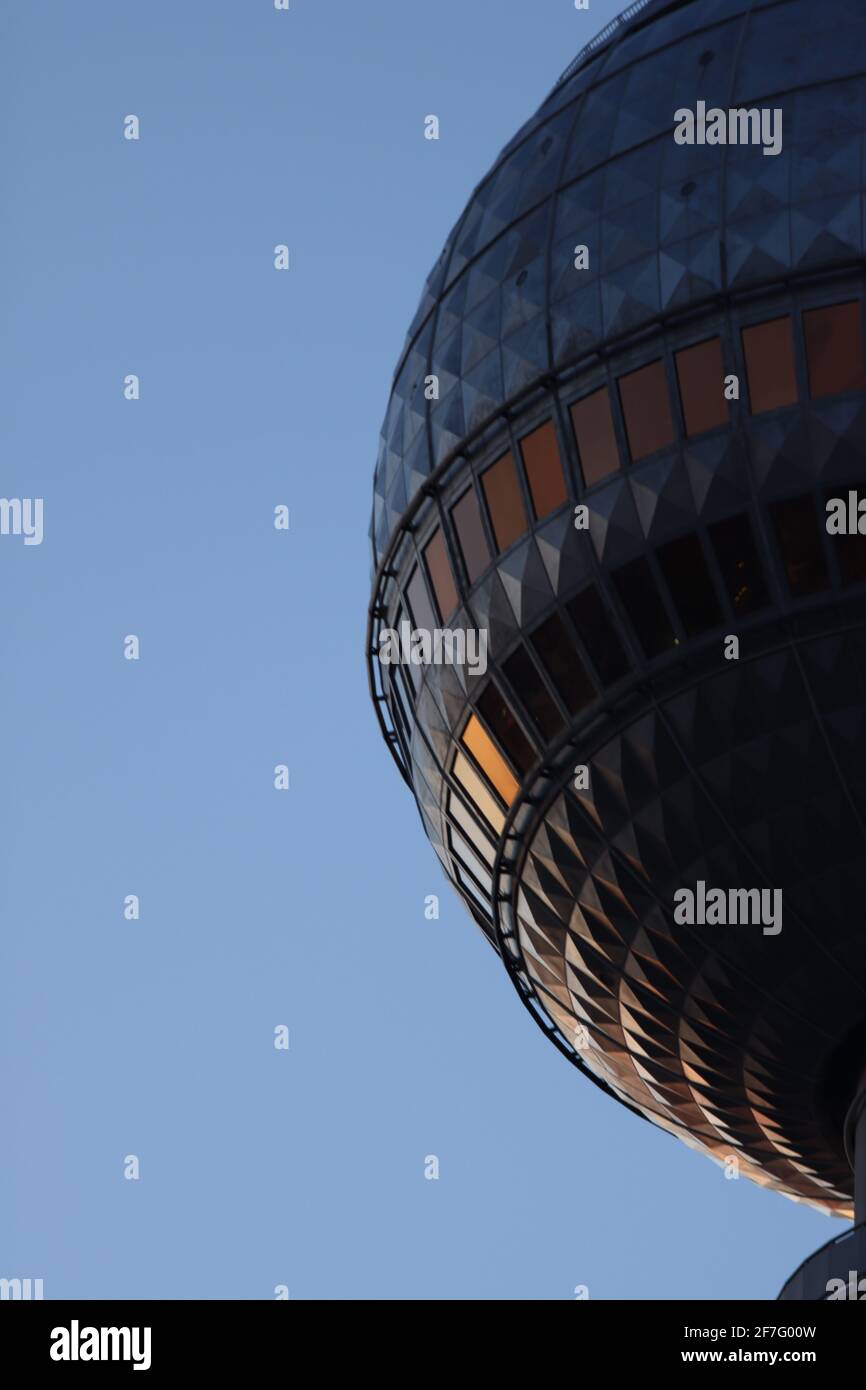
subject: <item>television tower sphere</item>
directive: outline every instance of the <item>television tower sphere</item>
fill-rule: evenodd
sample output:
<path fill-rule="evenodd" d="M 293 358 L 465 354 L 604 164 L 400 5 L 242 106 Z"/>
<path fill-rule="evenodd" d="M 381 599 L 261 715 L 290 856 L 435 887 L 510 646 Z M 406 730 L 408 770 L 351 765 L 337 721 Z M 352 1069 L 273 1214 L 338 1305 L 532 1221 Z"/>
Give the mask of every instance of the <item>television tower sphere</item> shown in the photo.
<path fill-rule="evenodd" d="M 866 1056 L 866 537 L 859 532 L 858 487 L 866 514 L 866 379 L 864 375 L 864 214 L 866 210 L 866 9 L 861 0 L 643 0 L 587 45 L 472 194 L 427 282 L 394 377 L 376 468 L 372 538 L 375 574 L 368 632 L 371 689 L 382 728 L 440 861 L 540 1026 L 580 1070 L 637 1113 L 762 1185 L 838 1215 L 866 1222 L 866 1121 L 861 1126 Z"/>

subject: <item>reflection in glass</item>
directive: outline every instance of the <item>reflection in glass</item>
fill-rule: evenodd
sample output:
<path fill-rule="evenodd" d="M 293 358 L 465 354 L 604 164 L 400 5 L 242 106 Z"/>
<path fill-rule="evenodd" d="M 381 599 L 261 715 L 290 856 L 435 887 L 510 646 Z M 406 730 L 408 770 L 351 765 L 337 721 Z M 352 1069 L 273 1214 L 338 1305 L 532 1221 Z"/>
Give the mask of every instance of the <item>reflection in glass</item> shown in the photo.
<path fill-rule="evenodd" d="M 527 530 L 527 521 L 512 455 L 507 453 L 481 475 L 481 480 L 498 551 L 504 551 Z"/>
<path fill-rule="evenodd" d="M 453 827 L 449 827 L 449 841 L 451 850 L 475 878 L 488 895 L 492 893 L 492 878 L 465 840 Z"/>
<path fill-rule="evenodd" d="M 536 760 L 536 755 L 524 734 L 513 713 L 495 684 L 490 681 L 478 702 L 478 709 L 488 726 L 496 737 L 517 770 L 524 776 Z"/>
<path fill-rule="evenodd" d="M 510 768 L 475 714 L 472 714 L 468 721 L 461 738 L 461 743 L 472 755 L 488 779 L 507 805 L 511 804 L 517 794 L 518 784 Z"/>
<path fill-rule="evenodd" d="M 458 824 L 466 837 L 489 867 L 493 866 L 495 854 L 494 847 L 473 820 L 469 811 L 458 796 L 449 791 L 448 800 L 448 813 Z"/>
<path fill-rule="evenodd" d="M 481 815 L 490 825 L 498 836 L 505 825 L 505 816 L 499 805 L 484 784 L 480 776 L 462 752 L 457 752 L 454 764 L 454 777 L 463 788 Z"/>
<path fill-rule="evenodd" d="M 798 398 L 797 390 L 791 317 L 787 316 L 743 329 L 742 340 L 747 372 L 751 412 L 755 414 L 795 404 Z"/>
<path fill-rule="evenodd" d="M 675 358 L 686 436 L 692 437 L 726 424 L 730 414 L 724 392 L 724 369 L 720 339 L 717 337 L 677 352 Z"/>
<path fill-rule="evenodd" d="M 416 567 L 408 584 L 406 594 L 413 624 L 415 628 L 431 631 L 437 627 L 438 623 L 426 587 L 420 567 Z"/>
<path fill-rule="evenodd" d="M 571 406 L 571 414 L 584 483 L 587 488 L 619 469 L 620 463 L 607 387 L 603 387 Z"/>
<path fill-rule="evenodd" d="M 487 567 L 491 558 L 488 543 L 484 532 L 479 503 L 474 488 L 470 487 L 454 506 L 451 513 L 457 534 L 470 585 L 474 583 Z"/>
<path fill-rule="evenodd" d="M 810 395 L 815 398 L 864 388 L 864 358 L 860 302 L 852 302 L 806 311 L 803 316 Z"/>
<path fill-rule="evenodd" d="M 443 621 L 453 613 L 458 603 L 458 596 L 453 577 L 442 531 L 437 528 L 424 550 L 424 559 L 441 617 Z"/>
<path fill-rule="evenodd" d="M 568 497 L 553 422 L 548 422 L 521 440 L 520 447 L 526 472 L 535 518 L 540 520 L 561 506 Z"/>
<path fill-rule="evenodd" d="M 634 462 L 670 444 L 674 437 L 666 375 L 663 361 L 659 360 L 619 378 L 618 385 L 631 457 Z"/>
<path fill-rule="evenodd" d="M 471 897 L 485 916 L 489 919 L 490 913 L 490 902 L 484 898 L 479 889 L 473 882 L 468 874 L 458 862 L 454 866 L 457 879 L 459 884 Z"/>

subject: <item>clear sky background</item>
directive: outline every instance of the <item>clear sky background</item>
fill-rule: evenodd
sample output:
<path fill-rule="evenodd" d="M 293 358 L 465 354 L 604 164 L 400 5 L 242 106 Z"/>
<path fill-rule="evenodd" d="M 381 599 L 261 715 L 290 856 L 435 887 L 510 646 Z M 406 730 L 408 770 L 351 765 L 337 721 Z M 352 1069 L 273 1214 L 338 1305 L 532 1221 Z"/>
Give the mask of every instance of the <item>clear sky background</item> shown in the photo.
<path fill-rule="evenodd" d="M 844 1227 L 723 1172 L 599 1093 L 545 1041 L 447 882 L 375 726 L 363 660 L 373 466 L 391 375 L 426 275 L 473 187 L 576 52 L 619 8 L 600 0 L 578 13 L 571 0 L 292 0 L 288 15 L 266 0 L 12 0 L 0 15 L 0 124 L 2 132 L 0 495 L 45 498 L 44 544 L 0 537 L 2 765 L 0 860 L 0 1277 L 43 1277 L 46 1297 L 270 1298 L 285 1283 L 293 1298 L 570 1299 L 580 1283 L 597 1299 L 772 1297 L 800 1260 Z M 273 270 L 275 244 L 290 245 L 291 271 Z M 291 791 L 273 790 L 275 764 L 290 765 Z M 273 530 L 273 508 L 290 506 L 290 533 Z M 123 399 L 125 374 L 140 375 L 141 400 Z M 140 636 L 141 661 L 123 660 L 125 635 Z M 440 894 L 441 920 L 424 920 L 426 894 Z M 141 120 L 139 143 L 121 137 L 128 113 Z M 140 895 L 140 921 L 124 920 L 124 897 Z M 428 113 L 441 119 L 439 143 L 422 138 Z M 290 1027 L 290 1051 L 273 1049 L 276 1025 Z M 425 1155 L 439 1156 L 440 1181 L 424 1180 Z M 140 1181 L 123 1178 L 127 1154 L 139 1156 Z"/>

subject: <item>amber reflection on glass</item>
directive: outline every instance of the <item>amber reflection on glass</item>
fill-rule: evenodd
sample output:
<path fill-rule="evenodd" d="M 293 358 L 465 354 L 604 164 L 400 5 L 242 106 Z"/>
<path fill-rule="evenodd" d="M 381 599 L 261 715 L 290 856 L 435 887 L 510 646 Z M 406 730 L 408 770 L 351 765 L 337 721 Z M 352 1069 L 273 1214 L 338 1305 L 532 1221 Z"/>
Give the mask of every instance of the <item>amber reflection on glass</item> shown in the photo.
<path fill-rule="evenodd" d="M 806 311 L 803 315 L 810 395 L 815 398 L 864 388 L 864 355 L 860 303 L 852 302 Z"/>
<path fill-rule="evenodd" d="M 491 681 L 478 701 L 478 709 L 486 723 L 496 737 L 517 770 L 523 775 L 527 773 L 537 758 L 524 734 L 514 714 L 495 684 Z"/>
<path fill-rule="evenodd" d="M 791 317 L 787 316 L 743 329 L 742 336 L 744 355 L 746 363 L 751 411 L 756 414 L 795 404 L 797 400 L 797 390 Z"/>
<path fill-rule="evenodd" d="M 497 835 L 502 832 L 505 822 L 505 816 L 499 805 L 465 755 L 458 751 L 454 764 L 454 776 L 484 819 L 489 823 Z"/>
<path fill-rule="evenodd" d="M 481 480 L 498 551 L 505 551 L 527 528 L 527 522 L 512 454 L 507 453 L 481 475 Z"/>
<path fill-rule="evenodd" d="M 533 508 L 536 520 L 540 520 L 561 506 L 568 499 L 554 426 L 552 422 L 548 422 L 521 440 L 520 447 L 526 471 Z"/>
<path fill-rule="evenodd" d="M 690 438 L 728 423 L 729 411 L 724 392 L 724 370 L 720 338 L 715 338 L 677 352 L 675 360 L 686 433 Z"/>
<path fill-rule="evenodd" d="M 666 375 L 663 361 L 659 360 L 619 378 L 618 384 L 631 457 L 636 461 L 670 444 L 674 437 Z"/>
<path fill-rule="evenodd" d="M 475 714 L 471 715 L 461 738 L 461 743 L 472 755 L 490 782 L 506 804 L 510 805 L 517 795 L 518 783 L 507 763 L 496 747 Z"/>
<path fill-rule="evenodd" d="M 607 387 L 603 387 L 571 406 L 571 415 L 585 487 L 589 487 L 620 468 L 620 462 Z"/>
<path fill-rule="evenodd" d="M 438 528 L 425 548 L 424 557 L 427 570 L 440 612 L 441 619 L 445 619 L 457 608 L 458 596 L 442 532 Z"/>

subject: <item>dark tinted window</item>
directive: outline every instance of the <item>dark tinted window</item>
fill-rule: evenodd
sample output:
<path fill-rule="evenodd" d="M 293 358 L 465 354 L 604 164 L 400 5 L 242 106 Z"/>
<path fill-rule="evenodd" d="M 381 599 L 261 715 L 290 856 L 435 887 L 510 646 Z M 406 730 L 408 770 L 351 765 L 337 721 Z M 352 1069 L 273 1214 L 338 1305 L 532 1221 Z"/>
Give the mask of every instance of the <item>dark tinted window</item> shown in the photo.
<path fill-rule="evenodd" d="M 866 536 L 858 534 L 833 536 L 830 541 L 836 553 L 842 582 L 847 585 L 860 583 L 866 580 Z"/>
<path fill-rule="evenodd" d="M 458 501 L 452 509 L 452 516 L 470 584 L 474 583 L 490 562 L 490 551 L 483 527 L 479 504 L 474 488 L 470 488 Z"/>
<path fill-rule="evenodd" d="M 636 461 L 671 443 L 674 435 L 664 363 L 660 360 L 620 378 L 618 383 L 631 458 Z"/>
<path fill-rule="evenodd" d="M 571 406 L 571 413 L 584 483 L 588 487 L 620 468 L 620 463 L 607 388 L 604 387 Z"/>
<path fill-rule="evenodd" d="M 552 422 L 548 422 L 522 440 L 520 446 L 526 471 L 535 518 L 540 520 L 566 502 L 567 492 L 557 443 L 555 427 Z"/>
<path fill-rule="evenodd" d="M 514 463 L 509 452 L 486 470 L 481 479 L 497 547 L 500 552 L 508 548 L 527 528 L 527 522 Z"/>
<path fill-rule="evenodd" d="M 765 606 L 770 599 L 748 516 L 742 514 L 717 523 L 709 528 L 709 535 L 726 590 L 735 614 L 745 616 Z"/>
<path fill-rule="evenodd" d="M 498 688 L 491 681 L 486 688 L 478 702 L 478 709 L 489 728 L 498 740 L 513 764 L 521 774 L 525 775 L 533 764 L 536 756 L 515 717 Z"/>
<path fill-rule="evenodd" d="M 525 648 L 519 647 L 505 663 L 503 669 L 507 678 L 539 732 L 546 739 L 552 739 L 562 730 L 563 722 L 560 712 L 547 690 L 539 673 Z"/>
<path fill-rule="evenodd" d="M 544 667 L 570 713 L 574 714 L 587 705 L 595 696 L 595 689 L 586 673 L 574 644 L 558 614 L 554 614 L 535 630 L 530 639 Z"/>
<path fill-rule="evenodd" d="M 784 317 L 744 329 L 742 333 L 743 348 L 746 363 L 751 411 L 755 414 L 797 403 L 797 390 L 791 317 Z"/>
<path fill-rule="evenodd" d="M 591 586 L 567 604 L 567 610 L 602 682 L 606 685 L 613 683 L 628 671 L 628 661 L 615 630 L 596 588 Z"/>
<path fill-rule="evenodd" d="M 724 393 L 724 371 L 720 338 L 715 338 L 676 353 L 676 367 L 686 433 L 690 438 L 728 423 L 728 405 Z"/>
<path fill-rule="evenodd" d="M 660 566 L 682 625 L 687 635 L 692 637 L 719 625 L 722 619 L 719 603 L 698 537 L 693 534 L 672 541 L 659 548 L 657 554 Z"/>
<path fill-rule="evenodd" d="M 649 659 L 676 645 L 676 637 L 646 559 L 641 556 L 612 574 L 613 579 L 621 600 L 645 654 Z"/>
<path fill-rule="evenodd" d="M 425 562 L 440 614 L 441 619 L 445 619 L 456 609 L 458 602 L 458 596 L 453 577 L 443 535 L 441 529 L 437 529 L 425 548 L 424 553 Z"/>
<path fill-rule="evenodd" d="M 846 585 L 860 583 L 866 580 L 866 536 L 857 531 L 852 534 L 837 534 L 829 533 L 831 545 L 836 556 L 842 582 Z M 854 489 L 837 488 L 826 492 L 826 499 L 842 499 L 846 505 L 846 512 L 850 513 L 849 492 Z M 857 524 L 858 520 L 855 503 L 855 514 L 852 520 Z M 827 514 L 825 509 L 825 527 Z"/>
<path fill-rule="evenodd" d="M 864 358 L 860 303 L 854 302 L 806 311 L 803 316 L 810 393 L 813 398 L 854 390 L 862 390 L 864 386 Z"/>
<path fill-rule="evenodd" d="M 791 592 L 794 597 L 804 596 L 827 588 L 828 577 L 814 505 L 811 497 L 806 496 L 775 503 L 769 509 Z"/>

